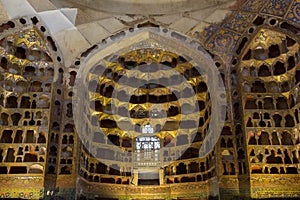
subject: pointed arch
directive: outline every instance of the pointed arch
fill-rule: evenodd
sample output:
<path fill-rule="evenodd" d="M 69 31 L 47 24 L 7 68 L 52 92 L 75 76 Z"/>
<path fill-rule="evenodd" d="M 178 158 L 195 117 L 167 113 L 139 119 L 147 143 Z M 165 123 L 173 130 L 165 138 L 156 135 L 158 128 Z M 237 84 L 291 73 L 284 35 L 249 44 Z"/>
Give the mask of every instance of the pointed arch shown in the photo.
<path fill-rule="evenodd" d="M 47 90 L 43 88 L 43 83 L 46 79 L 48 84 L 52 85 L 54 79 L 54 70 L 63 62 L 60 57 L 60 52 L 57 48 L 54 52 L 55 43 L 50 44 L 48 38 L 50 34 L 40 20 L 35 16 L 12 20 L 1 25 L 0 32 L 0 68 L 3 79 L 0 83 L 0 93 L 5 94 L 9 91 L 11 95 L 3 96 L 2 105 L 5 108 L 1 110 L 1 126 L 6 130 L 11 132 L 14 139 L 10 142 L 17 144 L 19 148 L 12 148 L 4 149 L 4 151 L 9 151 L 9 157 L 5 158 L 9 160 L 10 173 L 17 173 L 21 176 L 28 177 L 29 172 L 33 177 L 37 176 L 44 180 L 46 161 L 50 153 L 54 153 L 48 147 L 48 129 L 49 125 L 48 116 L 50 116 L 51 111 L 49 106 L 40 106 L 40 97 L 44 95 L 50 100 L 52 96 L 52 90 Z M 19 168 L 20 164 L 15 162 L 27 162 L 26 167 Z M 8 142 L 6 138 L 1 138 L 0 143 Z M 22 188 L 16 188 L 16 191 L 23 191 L 23 185 Z M 53 72 L 53 73 L 46 73 L 47 69 Z M 40 196 L 39 192 L 33 196 Z M 29 183 L 24 183 L 24 188 Z M 61 63 L 57 59 L 59 56 Z M 43 187 L 42 185 L 37 187 Z"/>
<path fill-rule="evenodd" d="M 254 146 L 259 145 L 266 149 L 265 152 L 261 152 L 261 157 L 267 157 L 267 160 L 272 160 L 271 164 L 274 160 L 282 158 L 275 155 L 275 151 L 270 149 L 268 145 L 274 145 L 293 146 L 292 138 L 289 132 L 296 126 L 294 113 L 291 106 L 297 106 L 297 103 L 289 101 L 290 96 L 296 92 L 299 85 L 297 81 L 297 75 L 300 68 L 299 60 L 294 59 L 299 52 L 300 48 L 300 44 L 296 39 L 285 33 L 266 28 L 261 28 L 255 32 L 252 39 L 248 44 L 241 55 L 241 58 L 247 57 L 247 59 L 242 59 L 240 63 L 240 70 L 254 70 L 256 75 L 250 77 L 249 73 L 245 73 L 240 79 L 242 83 L 252 85 L 251 91 L 242 89 L 241 93 L 244 104 L 243 110 L 244 116 L 245 132 L 252 133 L 247 139 L 249 142 L 246 146 Z M 255 162 L 249 162 L 251 173 L 256 173 L 257 171 L 253 170 L 258 164 L 263 162 L 262 159 Z M 271 173 L 285 173 L 284 170 L 276 170 L 270 166 L 265 167 L 271 169 Z M 261 102 L 262 106 L 257 106 L 253 103 L 251 104 L 250 97 L 258 102 Z M 269 173 L 268 170 L 261 170 L 260 173 Z M 285 131 L 276 129 L 282 127 Z M 283 169 L 287 169 L 287 166 L 283 165 Z M 251 51 L 254 55 L 248 55 Z M 251 113 L 257 113 L 255 117 Z M 251 158 L 251 152 L 247 152 Z M 263 114 L 261 109 L 265 109 Z M 292 147 L 283 147 L 287 149 Z M 268 154 L 272 151 L 272 155 Z M 258 126 L 264 129 L 257 128 Z M 257 143 L 255 140 L 258 138 Z"/>

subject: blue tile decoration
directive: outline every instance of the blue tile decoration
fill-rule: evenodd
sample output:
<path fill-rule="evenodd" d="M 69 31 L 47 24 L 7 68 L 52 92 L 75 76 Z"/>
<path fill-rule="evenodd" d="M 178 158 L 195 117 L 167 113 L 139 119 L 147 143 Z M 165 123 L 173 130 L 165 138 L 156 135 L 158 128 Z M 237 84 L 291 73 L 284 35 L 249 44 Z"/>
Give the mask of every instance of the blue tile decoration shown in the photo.
<path fill-rule="evenodd" d="M 270 0 L 266 7 L 264 8 L 262 12 L 264 13 L 273 15 L 283 17 L 286 13 L 289 7 L 292 2 L 292 0 Z"/>
<path fill-rule="evenodd" d="M 219 52 L 227 52 L 234 51 L 237 45 L 240 36 L 244 34 L 246 30 L 252 26 L 252 22 L 257 15 L 273 15 L 280 18 L 285 18 L 295 23 L 300 24 L 300 0 L 247 0 L 241 7 L 239 11 L 233 12 L 230 16 L 225 18 L 225 20 L 219 23 L 211 25 L 203 31 L 205 46 L 209 49 Z"/>
<path fill-rule="evenodd" d="M 202 33 L 204 41 L 207 41 L 212 35 L 218 31 L 219 27 L 218 27 L 214 25 L 209 25 L 211 26 L 206 27 Z"/>
<path fill-rule="evenodd" d="M 241 35 L 230 31 L 224 30 L 220 30 L 207 42 L 207 46 L 215 51 L 220 52 L 227 52 L 234 51 L 234 50 L 236 46 L 237 42 Z"/>
<path fill-rule="evenodd" d="M 296 23 L 300 23 L 300 3 L 299 1 L 295 1 L 291 7 L 291 8 L 288 13 L 287 15 L 287 19 L 291 21 Z"/>
<path fill-rule="evenodd" d="M 268 3 L 268 0 L 249 0 L 242 6 L 242 10 L 254 12 L 260 11 L 265 4 Z"/>
<path fill-rule="evenodd" d="M 243 33 L 245 30 L 249 25 L 249 24 L 253 19 L 256 15 L 251 13 L 242 13 L 240 12 L 234 15 L 225 23 L 223 27 L 241 33 Z"/>

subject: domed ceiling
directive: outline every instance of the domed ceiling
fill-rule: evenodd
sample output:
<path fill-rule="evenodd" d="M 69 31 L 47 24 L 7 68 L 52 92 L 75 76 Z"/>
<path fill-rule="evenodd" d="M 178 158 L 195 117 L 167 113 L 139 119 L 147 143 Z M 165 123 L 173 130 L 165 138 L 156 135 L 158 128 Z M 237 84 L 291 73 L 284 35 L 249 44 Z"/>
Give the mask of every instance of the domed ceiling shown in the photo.
<path fill-rule="evenodd" d="M 94 10 L 97 10 L 105 12 L 109 12 L 119 14 L 135 14 L 148 15 L 169 14 L 180 13 L 188 11 L 198 10 L 215 7 L 229 2 L 235 2 L 235 0 L 221 0 L 217 1 L 203 0 L 175 0 L 177 1 L 169 0 L 141 0 L 137 1 L 127 0 L 94 0 L 96 1 L 83 0 L 79 1 L 75 0 L 68 0 L 73 3 L 85 6 Z M 52 1 L 57 3 L 57 4 L 64 1 Z"/>
<path fill-rule="evenodd" d="M 48 94 L 51 101 L 44 110 L 48 117 L 42 119 L 49 122 L 49 138 L 44 137 L 46 130 L 39 132 L 41 148 L 24 148 L 24 160 L 28 161 L 27 153 L 34 155 L 34 151 L 49 149 L 38 162 L 45 164 L 42 173 L 55 177 L 45 181 L 45 191 L 50 192 L 54 187 L 66 189 L 65 193 L 73 195 L 78 184 L 87 196 L 93 198 L 101 194 L 108 198 L 128 195 L 128 191 L 140 199 L 146 193 L 150 195 L 160 195 L 161 199 L 166 199 L 166 194 L 175 194 L 174 198 L 202 196 L 218 196 L 222 199 L 231 199 L 232 195 L 238 198 L 243 195 L 253 198 L 286 197 L 299 197 L 300 179 L 299 162 L 299 96 L 300 68 L 299 64 L 300 2 L 296 0 L 240 0 L 139 0 L 1 0 L 0 5 L 0 42 L 3 47 L 1 65 L 5 72 L 2 77 L 3 87 L 8 93 L 19 91 L 19 105 L 15 96 L 7 100 L 11 115 L 3 113 L 2 126 L 6 128 L 2 135 L 8 137 L 1 140 L 10 156 L 9 163 L 2 162 L 2 179 L 6 181 L 0 191 L 10 191 L 18 181 L 15 175 L 6 177 L 12 170 L 5 167 L 16 163 L 13 156 L 22 143 L 12 141 L 10 127 L 16 128 L 18 115 L 13 108 L 29 109 L 24 114 L 23 126 L 19 126 L 15 138 L 19 137 L 18 131 L 26 125 L 34 126 L 33 114 L 40 105 L 36 101 L 46 100 L 37 96 L 42 91 Z M 139 192 L 139 179 L 139 171 L 131 167 L 146 167 L 154 162 L 140 162 L 140 146 L 150 142 L 154 144 L 154 150 L 167 146 L 161 159 L 162 163 L 156 164 L 159 187 Z M 213 117 L 215 96 L 226 101 L 222 114 L 226 122 L 222 124 L 218 144 L 206 143 L 208 128 L 214 128 L 210 123 L 219 117 Z M 203 62 L 192 62 L 197 56 L 188 56 L 194 52 L 205 52 L 205 60 L 210 60 L 210 67 L 215 67 L 222 77 L 216 78 L 207 73 L 199 73 L 193 69 Z M 77 114 L 76 90 L 81 77 L 82 88 L 84 104 Z M 35 57 L 49 63 L 48 67 L 37 65 L 41 71 L 26 65 L 34 62 Z M 224 84 L 227 95 L 209 90 L 210 82 L 217 87 Z M 215 148 L 202 159 L 200 152 L 203 145 Z M 16 57 L 27 61 L 19 64 L 22 77 L 14 66 Z M 36 112 L 36 127 L 43 125 L 40 112 Z M 21 197 L 24 187 L 18 186 L 14 197 Z M 31 40 L 39 41 L 39 35 L 50 50 L 42 42 L 33 47 Z M 26 92 L 35 93 L 30 103 L 27 96 L 20 96 Z M 46 80 L 50 74 L 54 81 L 52 88 Z M 184 77 L 189 86 L 180 83 L 180 79 L 177 75 Z M 78 132 L 83 133 L 82 141 L 77 140 Z M 32 188 L 32 182 L 26 180 L 26 187 Z M 28 138 L 33 138 L 33 131 L 27 131 Z M 200 116 L 199 120 L 191 120 L 196 113 Z M 157 39 L 149 43 L 144 37 L 152 38 Z M 182 45 L 189 45 L 190 49 L 183 50 Z M 23 166 L 21 173 L 26 174 L 27 168 Z M 37 190 L 34 195 L 44 196 Z M 32 143 L 32 139 L 26 139 L 25 143 Z M 33 78 L 40 75 L 40 82 Z M 38 178 L 44 183 L 44 175 Z M 140 42 L 141 46 L 129 45 Z M 33 30 L 22 32 L 29 27 Z M 158 48 L 156 44 L 166 44 Z M 100 164 L 99 158 L 106 161 Z M 19 161 L 23 154 L 20 150 Z M 73 113 L 79 117 L 76 121 Z M 122 190 L 126 186 L 131 190 Z M 150 141 L 145 141 L 144 134 Z M 12 148 L 12 143 L 19 143 Z"/>

